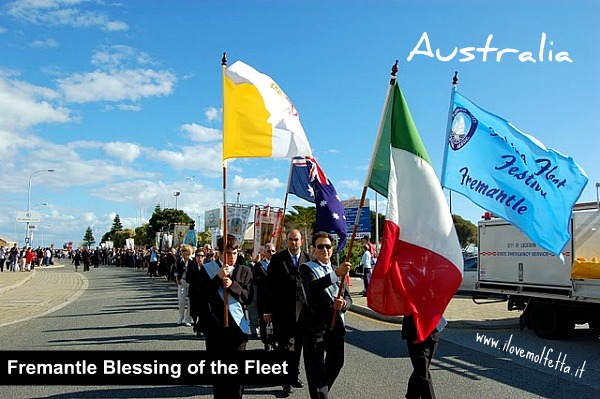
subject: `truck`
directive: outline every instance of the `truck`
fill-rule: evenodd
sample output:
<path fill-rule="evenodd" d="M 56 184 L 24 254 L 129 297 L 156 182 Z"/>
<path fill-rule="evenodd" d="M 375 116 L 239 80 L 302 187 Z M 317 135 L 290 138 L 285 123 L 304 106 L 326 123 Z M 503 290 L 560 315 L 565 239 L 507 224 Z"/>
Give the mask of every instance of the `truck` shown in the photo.
<path fill-rule="evenodd" d="M 521 329 L 528 327 L 539 337 L 547 339 L 561 339 L 570 335 L 577 324 L 588 324 L 590 328 L 600 329 L 600 245 L 600 207 L 598 203 L 584 203 L 575 206 L 570 221 L 571 239 L 562 250 L 563 259 L 550 253 L 536 244 L 517 228 L 506 221 L 498 218 L 488 217 L 478 223 L 478 252 L 477 281 L 473 295 L 474 300 L 483 298 L 506 300 L 509 311 L 522 311 L 520 318 Z"/>

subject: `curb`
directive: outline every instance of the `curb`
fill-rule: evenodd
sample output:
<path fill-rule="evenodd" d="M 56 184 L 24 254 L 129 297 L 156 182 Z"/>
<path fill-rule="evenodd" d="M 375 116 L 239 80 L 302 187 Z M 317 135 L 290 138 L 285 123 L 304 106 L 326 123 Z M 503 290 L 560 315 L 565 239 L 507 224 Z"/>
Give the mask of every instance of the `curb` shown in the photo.
<path fill-rule="evenodd" d="M 0 294 L 21 286 L 27 282 L 35 275 L 36 271 L 34 268 L 32 271 L 28 272 L 18 272 L 21 273 L 28 273 L 28 276 L 14 284 L 1 288 L 0 289 Z"/>
<path fill-rule="evenodd" d="M 487 329 L 508 328 L 519 327 L 519 317 L 515 318 L 494 320 L 447 320 L 448 323 L 446 328 L 457 329 Z M 348 311 L 350 312 L 359 314 L 377 320 L 394 324 L 402 324 L 403 316 L 388 316 L 382 315 L 364 306 L 353 304 Z"/>

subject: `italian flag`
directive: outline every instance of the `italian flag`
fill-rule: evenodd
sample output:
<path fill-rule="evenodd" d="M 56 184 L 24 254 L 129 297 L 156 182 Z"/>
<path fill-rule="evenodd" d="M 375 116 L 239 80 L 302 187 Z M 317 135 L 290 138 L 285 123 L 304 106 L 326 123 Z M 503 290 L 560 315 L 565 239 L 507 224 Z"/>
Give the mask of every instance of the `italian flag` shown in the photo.
<path fill-rule="evenodd" d="M 388 203 L 381 248 L 376 265 L 373 270 L 367 296 L 369 307 L 379 313 L 386 315 L 413 315 L 417 328 L 417 342 L 422 342 L 437 326 L 449 302 L 461 283 L 463 271 L 463 257 L 451 215 L 439 181 L 410 114 L 409 109 L 398 85 L 395 81 L 390 89 L 368 180 L 368 186 L 387 197 Z"/>

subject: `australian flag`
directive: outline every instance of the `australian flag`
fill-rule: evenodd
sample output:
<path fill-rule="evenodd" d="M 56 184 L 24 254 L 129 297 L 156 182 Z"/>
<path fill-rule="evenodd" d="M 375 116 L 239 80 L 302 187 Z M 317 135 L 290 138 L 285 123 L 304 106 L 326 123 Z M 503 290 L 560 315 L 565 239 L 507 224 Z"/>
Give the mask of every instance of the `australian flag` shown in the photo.
<path fill-rule="evenodd" d="M 316 231 L 334 232 L 339 238 L 338 251 L 344 248 L 346 242 L 347 232 L 346 220 L 343 206 L 332 183 L 326 176 L 314 157 L 297 157 L 292 160 L 292 172 L 289 183 L 288 192 L 315 204 L 316 208 Z"/>

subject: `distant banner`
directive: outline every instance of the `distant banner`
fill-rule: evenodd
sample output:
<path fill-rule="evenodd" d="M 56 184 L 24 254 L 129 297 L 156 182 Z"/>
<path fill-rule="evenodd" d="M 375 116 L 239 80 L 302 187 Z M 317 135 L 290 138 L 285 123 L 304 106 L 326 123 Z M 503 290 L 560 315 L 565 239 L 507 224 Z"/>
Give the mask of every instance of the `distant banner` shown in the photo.
<path fill-rule="evenodd" d="M 266 206 L 262 207 L 256 206 L 255 211 L 254 234 L 254 251 L 253 256 L 256 256 L 261 247 L 269 243 L 275 244 L 277 235 L 281 230 L 283 219 L 283 209 L 274 207 Z"/>
<path fill-rule="evenodd" d="M 453 111 L 442 176 L 442 185 L 464 195 L 478 205 L 515 225 L 540 246 L 558 255 L 570 238 L 569 227 L 572 208 L 588 181 L 586 174 L 572 158 L 546 147 L 534 137 L 520 131 L 509 122 L 484 110 L 457 92 L 454 92 L 452 107 Z"/>
<path fill-rule="evenodd" d="M 126 241 L 125 245 L 127 250 L 135 250 L 135 243 L 134 238 L 127 238 Z"/>
<path fill-rule="evenodd" d="M 227 233 L 232 235 L 238 240 L 238 244 L 241 248 L 242 245 L 249 217 L 251 208 L 251 206 L 243 205 L 239 205 L 227 204 L 227 217 L 228 221 L 227 228 Z"/>
<path fill-rule="evenodd" d="M 205 211 L 205 225 L 204 225 L 206 230 L 220 228 L 220 218 L 221 218 L 220 214 L 221 210 L 220 208 L 216 208 L 208 211 Z"/>
<path fill-rule="evenodd" d="M 174 226 L 173 239 L 173 244 L 172 242 L 173 247 L 177 248 L 182 244 L 184 243 L 184 240 L 188 231 L 189 231 L 189 224 L 175 224 Z"/>

